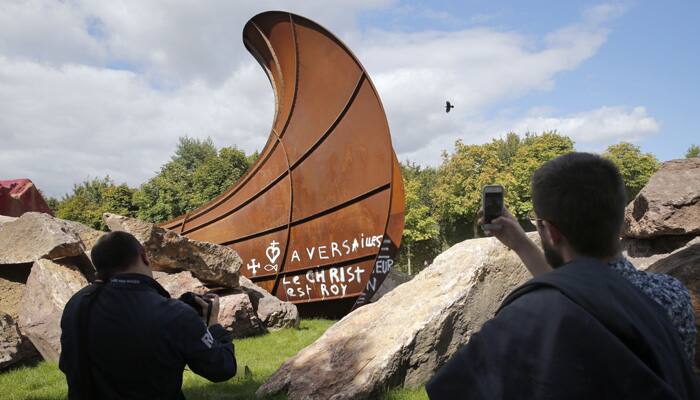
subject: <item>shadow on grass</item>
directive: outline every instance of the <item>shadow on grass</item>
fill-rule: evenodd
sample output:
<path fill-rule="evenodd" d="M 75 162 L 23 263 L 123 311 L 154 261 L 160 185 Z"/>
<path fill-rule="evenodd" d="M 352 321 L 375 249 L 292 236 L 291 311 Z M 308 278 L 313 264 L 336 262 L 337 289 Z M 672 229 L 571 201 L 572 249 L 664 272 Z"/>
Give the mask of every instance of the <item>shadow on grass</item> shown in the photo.
<path fill-rule="evenodd" d="M 42 361 L 43 361 L 42 357 L 38 355 L 21 361 L 3 369 L 0 369 L 0 373 L 10 373 L 19 369 L 36 367 Z"/>
<path fill-rule="evenodd" d="M 189 385 L 183 388 L 184 393 L 186 398 L 193 400 L 197 399 L 206 400 L 231 399 L 256 399 L 255 393 L 258 388 L 264 383 L 265 379 L 261 378 L 248 379 L 236 377 L 226 382 L 216 383 L 203 382 Z M 283 394 L 277 396 L 267 398 L 269 399 L 287 399 Z"/>

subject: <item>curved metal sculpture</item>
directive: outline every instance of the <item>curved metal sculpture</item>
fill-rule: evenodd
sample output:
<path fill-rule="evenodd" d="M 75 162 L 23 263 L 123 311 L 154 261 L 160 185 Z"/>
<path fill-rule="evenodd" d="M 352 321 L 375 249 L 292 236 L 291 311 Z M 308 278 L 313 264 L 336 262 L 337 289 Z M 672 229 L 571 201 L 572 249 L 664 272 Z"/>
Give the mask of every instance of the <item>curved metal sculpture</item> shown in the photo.
<path fill-rule="evenodd" d="M 401 239 L 404 219 L 404 194 L 400 170 L 392 145 L 387 121 L 380 99 L 365 70 L 349 49 L 328 31 L 310 20 L 287 12 L 265 12 L 250 19 L 243 30 L 243 43 L 266 71 L 275 93 L 276 111 L 270 136 L 257 161 L 236 185 L 205 205 L 161 225 L 191 238 L 231 246 L 243 259 L 242 273 L 257 284 L 283 300 L 299 304 L 325 302 L 322 307 L 348 310 L 363 304 L 370 299 L 390 269 Z"/>

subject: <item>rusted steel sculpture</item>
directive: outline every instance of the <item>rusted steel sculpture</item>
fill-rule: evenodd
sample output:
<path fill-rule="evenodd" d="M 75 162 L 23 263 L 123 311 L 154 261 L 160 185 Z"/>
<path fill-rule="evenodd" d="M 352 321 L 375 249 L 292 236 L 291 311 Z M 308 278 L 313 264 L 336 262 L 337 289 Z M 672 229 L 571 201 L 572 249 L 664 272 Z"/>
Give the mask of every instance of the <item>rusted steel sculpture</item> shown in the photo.
<path fill-rule="evenodd" d="M 257 161 L 236 185 L 204 206 L 161 225 L 191 238 L 230 246 L 238 252 L 244 262 L 243 273 L 259 285 L 283 300 L 301 304 L 306 303 L 349 310 L 368 301 L 389 272 L 401 239 L 404 219 L 404 194 L 399 165 L 393 150 L 387 120 L 379 97 L 364 68 L 349 50 L 330 32 L 308 19 L 286 12 L 265 12 L 254 17 L 244 26 L 243 39 L 246 47 L 265 69 L 275 93 L 276 112 L 270 136 Z"/>

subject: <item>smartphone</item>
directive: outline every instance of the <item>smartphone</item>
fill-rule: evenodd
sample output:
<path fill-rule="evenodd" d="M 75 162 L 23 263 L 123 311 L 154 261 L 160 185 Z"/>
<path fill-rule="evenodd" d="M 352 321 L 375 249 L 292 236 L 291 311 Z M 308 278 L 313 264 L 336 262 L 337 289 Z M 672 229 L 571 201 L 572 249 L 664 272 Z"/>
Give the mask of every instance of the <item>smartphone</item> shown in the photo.
<path fill-rule="evenodd" d="M 502 215 L 504 207 L 504 188 L 500 185 L 487 185 L 483 187 L 482 196 L 482 205 L 484 212 L 484 221 L 483 230 L 493 230 L 500 229 L 500 225 L 491 222 Z"/>

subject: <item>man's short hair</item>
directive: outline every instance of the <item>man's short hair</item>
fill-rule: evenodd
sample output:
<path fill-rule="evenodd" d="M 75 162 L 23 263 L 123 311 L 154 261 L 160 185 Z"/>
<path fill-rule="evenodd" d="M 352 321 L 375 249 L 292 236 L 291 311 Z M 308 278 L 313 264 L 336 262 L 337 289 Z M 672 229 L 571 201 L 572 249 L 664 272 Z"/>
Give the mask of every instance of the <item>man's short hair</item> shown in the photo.
<path fill-rule="evenodd" d="M 106 234 L 100 237 L 91 251 L 91 258 L 94 265 L 100 278 L 104 279 L 108 279 L 115 274 L 125 270 L 137 261 L 140 256 L 143 249 L 140 243 L 134 236 L 129 233 L 121 231 L 115 231 Z"/>
<path fill-rule="evenodd" d="M 582 256 L 599 257 L 607 257 L 615 255 L 619 250 L 619 236 L 624 216 L 624 210 L 627 202 L 624 183 L 617 167 L 610 161 L 594 154 L 573 152 L 551 160 L 535 171 L 532 180 L 532 198 L 534 210 L 538 217 L 551 223 L 558 228 L 575 251 Z"/>

